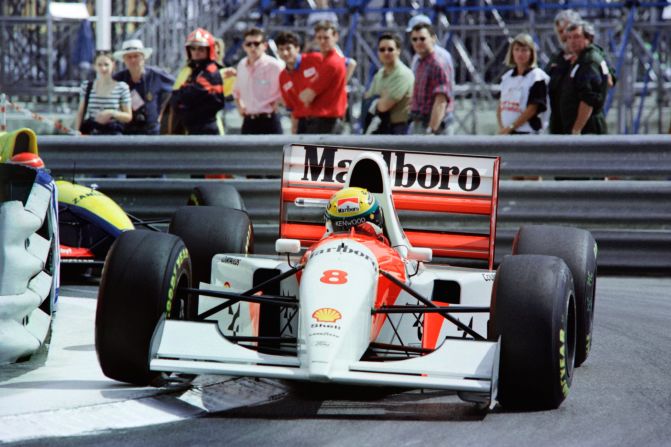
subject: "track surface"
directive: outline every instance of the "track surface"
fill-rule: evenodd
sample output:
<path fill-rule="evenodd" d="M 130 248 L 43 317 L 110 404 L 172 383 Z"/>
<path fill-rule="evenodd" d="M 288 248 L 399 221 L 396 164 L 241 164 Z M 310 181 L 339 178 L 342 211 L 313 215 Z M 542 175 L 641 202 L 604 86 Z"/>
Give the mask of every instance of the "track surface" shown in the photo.
<path fill-rule="evenodd" d="M 49 367 L 55 353 L 53 346 L 48 358 L 0 371 L 0 441 L 26 439 L 32 435 L 7 435 L 18 430 L 37 430 L 39 437 L 13 444 L 43 446 L 102 446 L 263 445 L 311 446 L 368 445 L 395 446 L 418 445 L 468 445 L 529 446 L 590 445 L 594 446 L 671 445 L 671 279 L 606 277 L 598 279 L 593 350 L 587 362 L 576 371 L 570 396 L 558 410 L 546 412 L 508 413 L 499 410 L 485 412 L 460 401 L 451 393 L 294 385 L 279 381 L 220 378 L 211 376 L 199 378 L 194 387 L 163 390 L 137 389 L 108 382 L 99 374 L 94 381 L 62 381 L 56 386 L 75 394 L 90 389 L 107 397 L 107 403 L 69 403 L 60 410 L 44 402 L 30 410 L 30 404 L 11 415 L 5 404 L 19 390 L 28 395 L 37 384 L 21 380 Z M 64 296 L 81 296 L 67 300 L 68 309 L 79 304 L 92 310 L 95 287 L 64 288 Z M 83 423 L 81 431 L 94 430 L 94 435 L 66 437 L 61 434 L 78 433 L 76 427 L 68 432 L 63 425 Z M 85 362 L 94 361 L 90 336 L 83 344 L 69 348 L 88 352 Z M 106 422 L 108 427 L 137 427 L 100 431 Z M 92 417 L 102 418 L 99 424 L 85 424 Z"/>

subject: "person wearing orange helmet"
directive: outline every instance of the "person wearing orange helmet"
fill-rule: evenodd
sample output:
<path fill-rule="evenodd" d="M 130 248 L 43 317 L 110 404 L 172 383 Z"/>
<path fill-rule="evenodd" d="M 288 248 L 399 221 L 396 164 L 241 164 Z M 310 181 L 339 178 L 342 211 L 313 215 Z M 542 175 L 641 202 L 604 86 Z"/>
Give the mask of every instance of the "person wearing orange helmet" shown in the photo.
<path fill-rule="evenodd" d="M 224 107 L 223 84 L 222 75 L 220 71 L 221 67 L 217 62 L 217 56 L 215 40 L 211 33 L 204 29 L 198 28 L 189 34 L 185 43 L 187 58 L 187 64 L 190 72 L 187 78 L 172 92 L 171 105 L 174 111 L 184 126 L 188 134 L 212 134 L 216 135 L 220 133 L 216 117 L 218 112 Z"/>
<path fill-rule="evenodd" d="M 9 161 L 10 164 L 15 164 L 27 166 L 36 169 L 44 169 L 45 165 L 43 161 L 39 155 L 35 153 L 31 152 L 22 152 L 17 154 L 13 155 Z"/>

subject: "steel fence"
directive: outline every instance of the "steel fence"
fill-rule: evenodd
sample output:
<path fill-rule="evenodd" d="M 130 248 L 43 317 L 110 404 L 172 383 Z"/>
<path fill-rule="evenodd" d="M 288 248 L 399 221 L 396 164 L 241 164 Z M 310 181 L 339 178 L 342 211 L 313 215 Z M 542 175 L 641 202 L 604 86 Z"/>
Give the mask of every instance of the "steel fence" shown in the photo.
<path fill-rule="evenodd" d="M 671 138 L 667 136 L 623 137 L 472 137 L 466 138 L 326 136 L 191 137 L 177 138 L 153 137 L 73 138 L 53 136 L 40 139 L 40 149 L 45 162 L 57 176 L 76 179 L 83 184 L 96 184 L 130 213 L 145 218 L 168 218 L 176 208 L 186 203 L 191 189 L 198 184 L 209 180 L 190 178 L 193 174 L 222 173 L 234 174 L 234 178 L 224 181 L 236 187 L 242 195 L 255 226 L 257 253 L 271 253 L 278 230 L 280 175 L 282 145 L 289 143 L 316 144 L 494 155 L 502 156 L 502 177 L 498 210 L 497 261 L 510 252 L 512 239 L 517 228 L 525 223 L 573 225 L 592 231 L 600 246 L 599 264 L 601 269 L 617 271 L 671 272 L 671 181 Z M 402 223 L 408 226 L 426 226 L 462 231 L 480 231 L 482 223 L 472 217 L 451 215 L 447 218 L 417 214 L 400 215 Z M 101 178 L 99 174 L 136 176 L 161 175 L 157 178 Z M 541 175 L 541 180 L 512 180 L 517 175 Z"/>
<path fill-rule="evenodd" d="M 39 139 L 44 161 L 58 175 L 82 174 L 87 175 L 108 174 L 155 175 L 225 173 L 239 175 L 280 175 L 283 144 L 320 144 L 347 147 L 368 147 L 450 153 L 497 155 L 502 157 L 501 169 L 504 176 L 527 175 L 540 175 L 546 177 L 562 177 L 633 176 L 645 178 L 671 178 L 671 138 L 667 135 L 632 136 L 613 135 L 601 136 L 455 136 L 449 137 L 417 136 L 303 135 L 246 136 L 228 135 L 223 137 L 201 136 L 170 137 L 152 136 L 108 136 L 75 138 L 63 136 L 46 136 Z"/>

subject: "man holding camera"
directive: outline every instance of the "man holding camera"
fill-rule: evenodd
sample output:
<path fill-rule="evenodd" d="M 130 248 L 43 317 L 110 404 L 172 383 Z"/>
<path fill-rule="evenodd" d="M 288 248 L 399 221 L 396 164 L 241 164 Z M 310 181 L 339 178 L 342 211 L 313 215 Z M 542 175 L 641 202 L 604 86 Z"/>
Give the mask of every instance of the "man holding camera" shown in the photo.
<path fill-rule="evenodd" d="M 121 50 L 114 53 L 114 57 L 124 62 L 126 69 L 114 74 L 113 79 L 125 82 L 129 85 L 131 95 L 132 121 L 124 126 L 123 134 L 141 134 L 158 135 L 160 127 L 160 116 L 164 106 L 170 96 L 175 79 L 169 74 L 159 68 L 151 66 L 145 66 L 145 60 L 149 58 L 152 53 L 152 48 L 145 48 L 141 40 L 133 39 L 123 42 Z"/>

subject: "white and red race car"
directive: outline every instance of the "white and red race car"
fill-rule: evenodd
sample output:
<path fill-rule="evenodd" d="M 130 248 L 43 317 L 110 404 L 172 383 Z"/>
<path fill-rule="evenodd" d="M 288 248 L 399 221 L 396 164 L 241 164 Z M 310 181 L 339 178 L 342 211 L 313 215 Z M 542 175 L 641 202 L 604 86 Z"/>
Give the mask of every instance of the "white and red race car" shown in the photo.
<path fill-rule="evenodd" d="M 596 269 L 596 243 L 589 232 L 568 227 L 523 226 L 516 236 L 513 252 L 493 271 L 500 158 L 491 157 L 301 145 L 288 145 L 284 150 L 278 255 L 252 255 L 253 229 L 245 211 L 213 207 L 184 207 L 174 215 L 169 234 L 137 230 L 123 233 L 111 249 L 104 266 L 96 318 L 96 348 L 104 374 L 116 380 L 142 385 L 162 383 L 169 373 L 234 375 L 348 384 L 455 390 L 463 400 L 507 408 L 556 408 L 567 397 L 576 367 L 587 358 L 591 341 Z M 331 233 L 324 230 L 323 211 L 329 196 L 346 186 L 363 187 L 375 196 L 384 214 L 383 236 L 363 232 Z M 446 213 L 468 214 L 484 219 L 488 232 L 473 234 L 437 228 L 429 216 Z M 482 260 L 484 269 L 430 262 L 432 258 Z M 427 228 L 403 228 L 397 211 L 408 221 L 417 221 L 417 211 Z"/>

